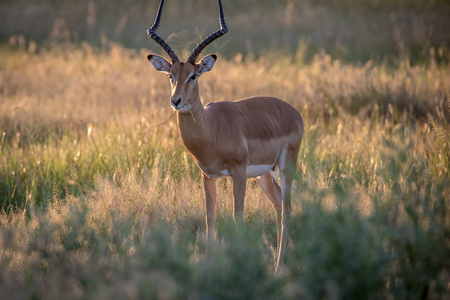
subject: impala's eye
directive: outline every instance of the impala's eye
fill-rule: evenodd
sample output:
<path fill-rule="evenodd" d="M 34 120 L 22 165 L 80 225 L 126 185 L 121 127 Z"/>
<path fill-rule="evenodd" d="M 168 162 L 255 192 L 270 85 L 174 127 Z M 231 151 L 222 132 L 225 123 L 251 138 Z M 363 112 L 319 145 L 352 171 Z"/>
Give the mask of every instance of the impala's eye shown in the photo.
<path fill-rule="evenodd" d="M 197 78 L 198 77 L 197 74 L 193 74 L 189 79 L 189 81 L 195 81 Z"/>
<path fill-rule="evenodd" d="M 168 76 L 171 82 L 173 83 L 174 82 L 174 78 L 172 74 L 169 74 Z"/>

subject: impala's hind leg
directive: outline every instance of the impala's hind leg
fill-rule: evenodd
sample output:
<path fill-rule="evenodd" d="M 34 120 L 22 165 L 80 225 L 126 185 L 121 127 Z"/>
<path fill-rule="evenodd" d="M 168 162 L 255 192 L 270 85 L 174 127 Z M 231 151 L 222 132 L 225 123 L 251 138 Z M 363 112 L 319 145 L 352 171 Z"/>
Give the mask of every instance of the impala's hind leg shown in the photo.
<path fill-rule="evenodd" d="M 281 189 L 275 179 L 272 175 L 270 171 L 261 176 L 256 178 L 257 181 L 263 191 L 267 196 L 272 203 L 276 211 L 277 231 L 277 252 L 280 246 L 281 228 L 282 210 L 282 206 Z"/>
<path fill-rule="evenodd" d="M 280 273 L 280 269 L 284 262 L 285 255 L 288 237 L 288 230 L 291 217 L 291 190 L 292 184 L 295 174 L 295 169 L 298 152 L 298 147 L 294 148 L 283 148 L 280 153 L 279 158 L 277 163 L 280 170 L 280 180 L 282 200 L 282 211 L 281 232 L 280 243 L 278 251 L 278 258 L 276 268 L 276 273 Z"/>

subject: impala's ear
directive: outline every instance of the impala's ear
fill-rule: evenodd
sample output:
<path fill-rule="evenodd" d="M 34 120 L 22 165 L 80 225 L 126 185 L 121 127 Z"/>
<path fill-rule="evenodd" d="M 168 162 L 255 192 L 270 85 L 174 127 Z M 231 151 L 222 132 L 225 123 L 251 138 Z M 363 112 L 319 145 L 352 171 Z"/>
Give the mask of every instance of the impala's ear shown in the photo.
<path fill-rule="evenodd" d="M 205 56 L 198 65 L 198 74 L 199 76 L 205 72 L 206 72 L 210 71 L 213 67 L 217 58 L 217 55 L 213 54 L 212 54 Z"/>
<path fill-rule="evenodd" d="M 148 55 L 147 57 L 148 59 L 152 64 L 154 68 L 158 71 L 166 73 L 170 73 L 170 70 L 172 66 L 172 64 L 162 57 L 157 55 Z"/>

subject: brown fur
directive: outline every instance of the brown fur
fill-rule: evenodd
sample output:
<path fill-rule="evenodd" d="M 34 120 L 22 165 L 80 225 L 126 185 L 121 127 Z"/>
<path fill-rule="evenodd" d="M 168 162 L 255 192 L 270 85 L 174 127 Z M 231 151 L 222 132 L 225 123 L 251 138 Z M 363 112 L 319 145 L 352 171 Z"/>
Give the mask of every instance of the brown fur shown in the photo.
<path fill-rule="evenodd" d="M 190 114 L 178 113 L 178 123 L 181 136 L 184 144 L 202 170 L 208 175 L 219 175 L 219 171 L 231 169 L 234 164 L 255 165 L 275 164 L 282 147 L 298 148 L 303 134 L 303 121 L 298 111 L 280 99 L 268 97 L 254 97 L 234 102 L 223 102 L 211 103 L 204 108 L 193 110 L 193 118 Z"/>
<path fill-rule="evenodd" d="M 290 218 L 290 192 L 298 154 L 303 134 L 303 120 L 298 111 L 287 103 L 277 98 L 269 97 L 252 97 L 233 102 L 221 102 L 211 103 L 203 107 L 199 95 L 198 79 L 191 80 L 193 74 L 199 76 L 211 69 L 216 59 L 215 55 L 206 56 L 199 64 L 177 62 L 172 65 L 161 57 L 149 55 L 149 59 L 157 70 L 170 74 L 172 81 L 172 89 L 171 104 L 177 111 L 178 128 L 184 145 L 201 170 L 205 191 L 207 218 L 207 238 L 212 239 L 214 230 L 216 195 L 216 178 L 231 176 L 233 180 L 234 214 L 236 223 L 242 223 L 244 209 L 246 182 L 249 166 L 265 173 L 256 175 L 259 184 L 272 203 L 277 213 L 277 243 L 278 255 L 276 272 L 283 263 L 287 243 L 288 229 Z M 277 166 L 280 170 L 280 186 L 268 170 Z"/>

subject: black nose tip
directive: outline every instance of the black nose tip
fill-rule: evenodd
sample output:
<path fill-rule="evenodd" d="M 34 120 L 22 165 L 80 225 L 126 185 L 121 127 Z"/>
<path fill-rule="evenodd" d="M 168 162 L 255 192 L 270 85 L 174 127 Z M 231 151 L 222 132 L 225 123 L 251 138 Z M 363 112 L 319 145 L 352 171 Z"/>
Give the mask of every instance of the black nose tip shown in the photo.
<path fill-rule="evenodd" d="M 171 101 L 172 105 L 175 107 L 179 106 L 178 105 L 181 101 L 181 97 L 180 97 L 175 101 L 173 98 Z"/>

